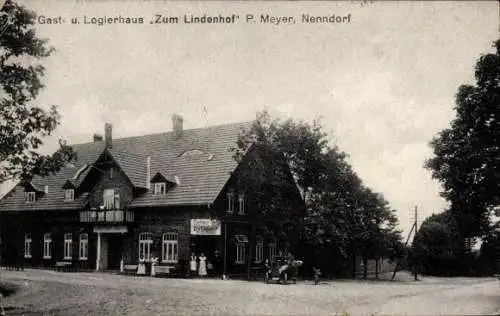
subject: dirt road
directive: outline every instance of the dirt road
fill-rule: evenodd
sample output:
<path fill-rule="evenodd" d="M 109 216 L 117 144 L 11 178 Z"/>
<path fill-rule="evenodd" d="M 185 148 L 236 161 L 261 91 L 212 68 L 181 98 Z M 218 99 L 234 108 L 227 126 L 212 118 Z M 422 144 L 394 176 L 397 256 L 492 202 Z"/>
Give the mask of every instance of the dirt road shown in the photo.
<path fill-rule="evenodd" d="M 142 277 L 131 277 L 100 273 L 62 273 L 38 270 L 30 270 L 22 272 L 2 271 L 0 273 L 0 282 L 17 284 L 20 288 L 17 293 L 4 299 L 4 304 L 8 315 L 199 315 L 383 315 L 500 315 L 500 280 L 491 278 L 476 279 L 472 278 L 424 278 L 419 282 L 409 281 L 390 282 L 376 281 L 328 281 L 316 286 L 306 280 L 295 285 L 278 285 L 232 280 L 185 280 Z"/>

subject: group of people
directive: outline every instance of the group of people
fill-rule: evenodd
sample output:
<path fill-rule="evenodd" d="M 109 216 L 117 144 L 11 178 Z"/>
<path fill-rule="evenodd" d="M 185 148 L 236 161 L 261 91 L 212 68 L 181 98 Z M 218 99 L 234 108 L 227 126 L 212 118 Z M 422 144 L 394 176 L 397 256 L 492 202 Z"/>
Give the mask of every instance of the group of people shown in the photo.
<path fill-rule="evenodd" d="M 197 257 L 195 253 L 192 253 L 189 264 L 190 277 L 194 277 L 198 276 L 200 277 L 213 276 L 220 277 L 221 273 L 221 258 L 218 250 L 215 250 L 213 256 L 209 261 L 203 252 Z"/>

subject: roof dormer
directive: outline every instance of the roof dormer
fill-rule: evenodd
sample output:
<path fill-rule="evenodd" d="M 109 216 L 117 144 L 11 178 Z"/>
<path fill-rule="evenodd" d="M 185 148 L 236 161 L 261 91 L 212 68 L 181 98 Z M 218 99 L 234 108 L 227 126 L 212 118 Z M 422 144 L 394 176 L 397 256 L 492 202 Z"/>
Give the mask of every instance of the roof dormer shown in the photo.
<path fill-rule="evenodd" d="M 176 185 L 176 183 L 170 179 L 159 172 L 158 172 L 152 177 L 151 182 L 152 186 L 154 195 L 162 195 L 166 194 L 167 190 L 171 188 Z"/>

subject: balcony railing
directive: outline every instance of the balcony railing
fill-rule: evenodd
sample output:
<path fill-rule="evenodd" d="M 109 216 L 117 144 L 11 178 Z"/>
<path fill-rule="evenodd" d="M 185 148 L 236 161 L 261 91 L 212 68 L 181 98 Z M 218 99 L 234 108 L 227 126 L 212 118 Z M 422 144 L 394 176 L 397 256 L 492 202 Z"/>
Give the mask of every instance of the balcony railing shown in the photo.
<path fill-rule="evenodd" d="M 80 212 L 80 222 L 99 223 L 119 223 L 134 222 L 134 212 L 129 210 L 114 209 L 110 210 L 88 210 Z"/>

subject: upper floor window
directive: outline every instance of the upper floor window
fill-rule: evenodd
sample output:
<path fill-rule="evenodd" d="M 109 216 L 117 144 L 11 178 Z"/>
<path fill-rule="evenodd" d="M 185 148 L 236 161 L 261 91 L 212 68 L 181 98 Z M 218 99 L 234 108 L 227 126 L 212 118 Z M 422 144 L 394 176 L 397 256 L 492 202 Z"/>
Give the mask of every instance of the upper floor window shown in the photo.
<path fill-rule="evenodd" d="M 233 213 L 234 211 L 234 193 L 233 191 L 229 191 L 227 194 L 227 213 Z"/>
<path fill-rule="evenodd" d="M 245 214 L 245 205 L 244 194 L 239 194 L 238 199 L 238 204 L 239 206 L 238 213 L 241 215 Z"/>
<path fill-rule="evenodd" d="M 151 247 L 153 243 L 153 237 L 152 233 L 146 232 L 139 234 L 139 259 L 145 260 L 147 261 L 151 260 Z"/>
<path fill-rule="evenodd" d="M 66 189 L 65 192 L 65 201 L 73 201 L 74 199 L 74 189 Z"/>
<path fill-rule="evenodd" d="M 52 255 L 51 254 L 51 244 L 52 242 L 51 233 L 45 233 L 44 236 L 43 258 L 46 259 L 51 259 Z"/>
<path fill-rule="evenodd" d="M 155 183 L 154 186 L 154 194 L 157 195 L 162 195 L 166 194 L 166 184 L 165 182 L 161 182 L 159 183 Z"/>
<path fill-rule="evenodd" d="M 35 198 L 36 198 L 35 192 L 26 192 L 26 201 L 27 203 L 31 203 L 35 202 Z"/>
<path fill-rule="evenodd" d="M 105 189 L 103 193 L 103 204 L 105 209 L 119 209 L 120 207 L 120 200 L 119 191 L 116 189 Z"/>
<path fill-rule="evenodd" d="M 178 257 L 178 235 L 175 233 L 164 233 L 163 236 L 162 257 L 162 261 L 164 262 L 173 263 L 177 263 Z"/>
<path fill-rule="evenodd" d="M 31 233 L 27 233 L 25 234 L 24 249 L 24 257 L 27 258 L 31 258 L 32 256 L 32 237 Z"/>

